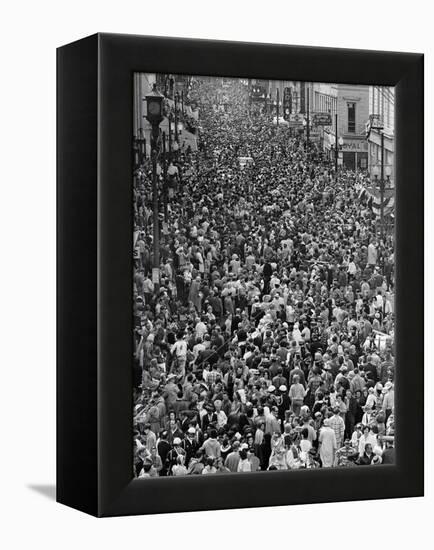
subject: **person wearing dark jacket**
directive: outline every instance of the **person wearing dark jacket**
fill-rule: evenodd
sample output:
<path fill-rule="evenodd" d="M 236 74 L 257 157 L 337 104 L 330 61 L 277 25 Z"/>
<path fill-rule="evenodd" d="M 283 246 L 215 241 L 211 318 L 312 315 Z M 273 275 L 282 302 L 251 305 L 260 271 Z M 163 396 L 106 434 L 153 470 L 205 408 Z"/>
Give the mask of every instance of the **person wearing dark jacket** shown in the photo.
<path fill-rule="evenodd" d="M 345 417 L 345 437 L 350 439 L 354 431 L 354 427 L 356 423 L 356 419 L 358 415 L 358 403 L 356 399 L 352 394 L 351 390 L 347 390 L 346 395 L 345 402 L 347 406 L 347 411 Z"/>
<path fill-rule="evenodd" d="M 368 379 L 373 381 L 374 383 L 378 382 L 378 375 L 376 366 L 374 365 L 370 362 L 367 362 L 363 367 L 363 369 Z"/>
<path fill-rule="evenodd" d="M 206 415 L 202 417 L 202 430 L 205 432 L 208 428 L 211 425 L 216 426 L 217 424 L 217 416 L 215 412 L 213 412 L 213 408 L 209 405 L 206 406 L 207 413 Z"/>
<path fill-rule="evenodd" d="M 290 400 L 287 387 L 283 384 L 278 387 L 279 394 L 277 399 L 278 415 L 279 420 L 282 422 L 282 427 L 285 420 L 285 413 L 290 410 Z"/>
<path fill-rule="evenodd" d="M 157 451 L 161 459 L 163 467 L 160 471 L 160 476 L 168 476 L 168 455 L 171 449 L 171 446 L 167 440 L 168 435 L 167 431 L 163 431 L 160 436 L 160 438 L 157 444 Z"/>
<path fill-rule="evenodd" d="M 198 442 L 195 437 L 196 436 L 196 432 L 195 428 L 191 427 L 187 429 L 187 434 L 185 438 L 182 442 L 182 446 L 185 452 L 185 466 L 188 467 L 190 461 L 196 454 L 200 446 Z"/>
<path fill-rule="evenodd" d="M 358 458 L 355 463 L 358 465 L 371 465 L 374 454 L 372 450 L 372 445 L 368 443 L 365 445 L 365 449 L 363 455 Z"/>

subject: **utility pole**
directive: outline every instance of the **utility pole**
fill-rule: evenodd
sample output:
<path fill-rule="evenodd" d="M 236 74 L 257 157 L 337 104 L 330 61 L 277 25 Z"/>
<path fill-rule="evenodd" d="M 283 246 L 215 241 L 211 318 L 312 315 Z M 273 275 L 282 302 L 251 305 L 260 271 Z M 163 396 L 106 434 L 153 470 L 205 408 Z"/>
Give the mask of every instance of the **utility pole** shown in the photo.
<path fill-rule="evenodd" d="M 337 180 L 338 170 L 338 157 L 339 153 L 338 146 L 338 114 L 336 109 L 335 118 L 335 170 L 336 178 Z"/>
<path fill-rule="evenodd" d="M 384 199 L 385 191 L 384 168 L 384 129 L 383 122 L 380 118 L 379 114 L 371 115 L 368 127 L 367 134 L 367 139 L 368 139 L 372 130 L 376 130 L 380 134 L 381 154 L 380 177 L 380 215 L 381 233 L 381 237 L 384 238 Z M 377 181 L 377 175 L 375 175 L 375 181 Z"/>
<path fill-rule="evenodd" d="M 307 127 L 306 125 L 307 131 L 307 135 L 306 133 L 307 141 L 307 149 L 309 148 L 310 130 L 310 114 L 309 95 L 309 87 L 307 84 L 306 88 L 307 94 L 307 105 L 306 103 L 307 111 Z"/>
<path fill-rule="evenodd" d="M 175 95 L 175 141 L 178 142 L 178 115 L 177 111 L 178 107 L 178 92 L 176 92 Z"/>
<path fill-rule="evenodd" d="M 380 189 L 381 211 L 381 235 L 384 239 L 384 196 L 385 192 L 384 169 L 384 130 L 381 133 L 381 158 Z"/>
<path fill-rule="evenodd" d="M 163 186 L 164 208 L 164 219 L 167 224 L 168 217 L 168 200 L 167 177 L 167 169 L 166 146 L 166 135 L 163 130 L 162 138 L 162 142 L 163 148 L 162 152 L 163 168 Z"/>
<path fill-rule="evenodd" d="M 279 88 L 276 89 L 276 93 L 277 115 L 277 126 L 279 126 Z"/>

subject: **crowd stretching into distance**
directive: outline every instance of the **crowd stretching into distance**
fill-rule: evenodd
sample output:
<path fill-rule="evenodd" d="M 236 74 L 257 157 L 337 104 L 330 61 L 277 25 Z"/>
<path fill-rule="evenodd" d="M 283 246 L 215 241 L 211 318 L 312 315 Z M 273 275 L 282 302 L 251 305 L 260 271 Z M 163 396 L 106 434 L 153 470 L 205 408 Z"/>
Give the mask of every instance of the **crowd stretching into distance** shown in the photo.
<path fill-rule="evenodd" d="M 160 284 L 153 284 L 152 164 L 147 158 L 134 177 L 135 248 L 134 295 L 134 476 L 141 478 L 336 467 L 394 464 L 394 240 L 392 231 L 379 232 L 378 221 L 358 191 L 367 182 L 367 175 L 340 168 L 337 175 L 331 162 L 315 143 L 307 143 L 304 135 L 293 136 L 286 125 L 277 125 L 261 105 L 250 104 L 247 85 L 236 78 L 223 88 L 221 79 L 193 79 L 187 98 L 199 106 L 198 150 L 180 147 L 170 164 L 166 191 L 159 176 L 161 196 L 168 195 L 167 218 L 160 230 Z M 249 157 L 253 160 L 242 166 L 239 157 Z"/>

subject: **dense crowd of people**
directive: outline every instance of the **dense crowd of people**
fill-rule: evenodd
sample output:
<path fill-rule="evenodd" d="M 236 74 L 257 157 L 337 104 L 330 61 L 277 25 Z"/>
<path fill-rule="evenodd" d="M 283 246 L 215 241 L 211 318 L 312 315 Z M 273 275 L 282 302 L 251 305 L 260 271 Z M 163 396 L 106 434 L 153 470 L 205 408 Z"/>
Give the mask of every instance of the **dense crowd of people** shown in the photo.
<path fill-rule="evenodd" d="M 318 146 L 293 135 L 286 125 L 277 126 L 260 105 L 250 106 L 247 85 L 235 79 L 223 88 L 218 80 L 194 79 L 189 95 L 199 107 L 198 150 L 182 149 L 170 159 L 166 183 L 159 175 L 161 196 L 168 197 L 167 218 L 160 221 L 160 280 L 153 280 L 152 167 L 148 158 L 135 174 L 134 197 L 135 232 L 134 313 L 134 475 L 138 477 L 169 476 L 326 467 L 390 464 L 394 462 L 394 235 L 379 233 L 375 216 L 359 195 L 367 175 L 342 169 L 335 175 L 333 165 Z M 249 162 L 240 163 L 240 157 L 247 157 Z"/>

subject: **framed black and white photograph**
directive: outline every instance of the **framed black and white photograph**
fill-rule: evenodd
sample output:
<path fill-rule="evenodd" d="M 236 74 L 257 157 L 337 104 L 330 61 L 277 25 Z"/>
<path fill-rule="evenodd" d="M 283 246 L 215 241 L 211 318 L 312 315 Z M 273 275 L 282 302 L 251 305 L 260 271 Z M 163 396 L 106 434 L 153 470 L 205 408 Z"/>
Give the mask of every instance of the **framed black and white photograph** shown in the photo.
<path fill-rule="evenodd" d="M 415 496 L 423 494 L 423 56 L 414 54 L 98 34 L 58 49 L 58 501 L 98 516 L 106 516 Z"/>
<path fill-rule="evenodd" d="M 395 417 L 394 413 L 395 345 L 394 87 L 137 73 L 135 77 L 134 268 L 134 328 L 135 332 L 134 427 L 135 476 L 153 477 L 395 464 Z"/>

